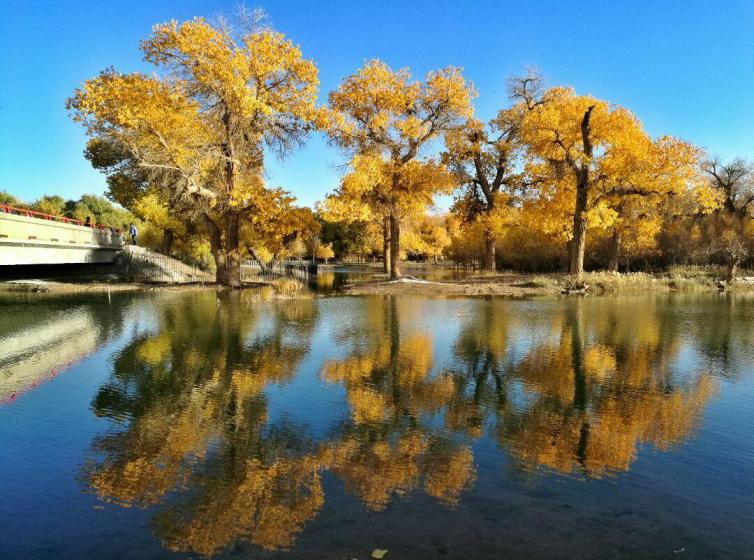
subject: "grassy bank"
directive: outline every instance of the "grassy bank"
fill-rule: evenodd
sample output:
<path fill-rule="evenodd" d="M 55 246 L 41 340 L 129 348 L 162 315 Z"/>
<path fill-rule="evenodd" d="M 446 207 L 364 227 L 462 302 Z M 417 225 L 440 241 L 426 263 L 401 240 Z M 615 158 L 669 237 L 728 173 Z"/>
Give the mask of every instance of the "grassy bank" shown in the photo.
<path fill-rule="evenodd" d="M 463 279 L 438 282 L 422 281 L 378 281 L 355 284 L 346 287 L 345 292 L 352 294 L 390 294 L 495 296 L 522 297 L 556 295 L 572 293 L 585 295 L 630 294 L 649 292 L 716 292 L 721 290 L 754 291 L 754 272 L 742 271 L 737 282 L 731 284 L 721 283 L 722 271 L 716 267 L 675 267 L 657 274 L 639 272 L 627 273 L 593 272 L 584 273 L 579 280 L 564 274 L 521 274 L 512 272 L 474 275 Z"/>
<path fill-rule="evenodd" d="M 120 281 L 112 282 L 91 281 L 87 282 L 69 282 L 33 279 L 35 280 L 16 280 L 0 282 L 0 295 L 36 294 L 57 295 L 96 294 L 160 290 L 166 291 L 226 290 L 227 288 L 211 283 L 144 283 Z M 258 300 L 265 301 L 276 299 L 287 299 L 301 297 L 311 297 L 311 293 L 299 282 L 285 277 L 267 282 L 250 282 L 244 284 L 242 291 L 258 293 Z"/>
<path fill-rule="evenodd" d="M 371 280 L 347 285 L 342 292 L 352 295 L 386 294 L 407 295 L 532 297 L 568 294 L 592 295 L 685 292 L 754 291 L 754 271 L 742 271 L 737 282 L 730 285 L 720 281 L 724 272 L 716 267 L 677 267 L 655 274 L 641 272 L 629 273 L 585 272 L 578 281 L 567 274 L 524 274 L 513 272 L 479 272 L 462 279 L 434 281 L 405 278 L 401 281 L 388 281 L 384 275 L 375 272 Z M 0 282 L 0 293 L 12 294 L 27 293 L 68 294 L 163 290 L 224 290 L 213 283 L 175 284 L 148 284 L 129 282 L 63 282 L 42 280 Z M 258 298 L 263 301 L 315 296 L 308 288 L 294 279 L 279 278 L 268 282 L 245 283 L 244 291 L 259 291 Z M 411 274 L 411 269 L 406 269 L 404 274 Z"/>

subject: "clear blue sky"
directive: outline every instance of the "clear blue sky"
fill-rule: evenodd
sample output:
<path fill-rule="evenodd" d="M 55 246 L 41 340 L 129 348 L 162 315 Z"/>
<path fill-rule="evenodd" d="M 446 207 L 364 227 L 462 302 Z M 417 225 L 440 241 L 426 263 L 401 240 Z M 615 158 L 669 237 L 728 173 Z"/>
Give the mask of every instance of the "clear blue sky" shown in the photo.
<path fill-rule="evenodd" d="M 651 135 L 674 134 L 724 157 L 742 156 L 754 159 L 754 1 L 565 1 L 537 2 L 475 1 L 326 1 L 310 2 L 267 0 L 258 5 L 266 10 L 273 26 L 299 44 L 307 58 L 314 58 L 320 70 L 321 99 L 368 58 L 379 57 L 394 67 L 408 67 L 417 75 L 448 65 L 459 65 L 478 88 L 477 115 L 486 120 L 506 101 L 505 78 L 531 64 L 541 69 L 550 84 L 571 84 L 580 93 L 589 93 L 627 107 L 637 114 Z M 67 116 L 63 102 L 82 81 L 111 65 L 122 72 L 150 69 L 141 62 L 138 43 L 156 22 L 233 13 L 236 1 L 165 0 L 131 1 L 0 0 L 0 188 L 27 200 L 55 192 L 69 199 L 88 192 L 102 194 L 106 182 L 82 157 L 85 135 Z M 291 190 L 303 204 L 311 204 L 336 185 L 342 156 L 317 135 L 285 162 L 270 162 L 269 183 Z"/>

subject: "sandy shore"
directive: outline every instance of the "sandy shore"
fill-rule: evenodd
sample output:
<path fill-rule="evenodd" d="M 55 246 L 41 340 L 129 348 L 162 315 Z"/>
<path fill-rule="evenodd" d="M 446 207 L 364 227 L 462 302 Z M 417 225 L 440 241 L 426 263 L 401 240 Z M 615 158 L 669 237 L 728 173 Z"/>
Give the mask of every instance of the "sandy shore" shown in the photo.
<path fill-rule="evenodd" d="M 30 279 L 32 280 L 16 280 L 0 282 L 0 292 L 11 293 L 94 293 L 144 291 L 158 289 L 175 290 L 198 289 L 216 289 L 215 284 L 151 284 L 128 282 L 61 282 L 59 281 Z"/>

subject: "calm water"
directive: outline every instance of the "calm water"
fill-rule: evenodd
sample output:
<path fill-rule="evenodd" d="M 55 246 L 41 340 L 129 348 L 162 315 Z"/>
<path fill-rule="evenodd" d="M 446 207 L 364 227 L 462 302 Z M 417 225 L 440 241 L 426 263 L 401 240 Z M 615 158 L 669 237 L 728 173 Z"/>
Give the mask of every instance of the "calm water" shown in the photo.
<path fill-rule="evenodd" d="M 561 299 L 518 301 L 487 299 L 357 298 L 343 297 L 263 303 L 254 291 L 220 296 L 208 291 L 0 301 L 0 558 L 159 558 L 212 556 L 255 558 L 368 558 L 374 548 L 388 549 L 385 559 L 453 558 L 754 558 L 754 298 L 715 296 Z"/>
<path fill-rule="evenodd" d="M 344 266 L 323 267 L 317 275 L 317 291 L 325 293 L 332 293 L 349 284 L 372 281 L 381 276 L 382 269 L 364 265 L 342 265 Z M 431 281 L 440 281 L 455 280 L 469 277 L 480 272 L 468 269 L 444 267 L 420 266 L 412 267 L 410 263 L 405 263 L 400 270 L 404 274 Z"/>

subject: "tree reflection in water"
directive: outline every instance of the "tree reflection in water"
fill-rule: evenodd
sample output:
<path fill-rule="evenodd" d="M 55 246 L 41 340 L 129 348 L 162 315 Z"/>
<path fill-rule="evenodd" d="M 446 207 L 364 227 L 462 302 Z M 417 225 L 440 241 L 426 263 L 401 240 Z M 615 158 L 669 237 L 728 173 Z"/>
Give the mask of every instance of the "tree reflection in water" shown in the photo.
<path fill-rule="evenodd" d="M 370 510 L 381 511 L 396 497 L 420 491 L 444 503 L 455 504 L 476 477 L 471 445 L 480 438 L 492 436 L 525 472 L 542 467 L 592 477 L 628 470 L 643 443 L 665 450 L 687 439 L 717 385 L 708 373 L 684 369 L 679 363 L 681 332 L 649 299 L 636 304 L 609 300 L 577 300 L 540 306 L 535 313 L 512 309 L 510 301 L 470 300 L 447 363 L 433 363 L 433 327 L 414 319 L 424 313 L 419 300 L 390 297 L 348 300 L 350 322 L 336 329 L 331 341 L 343 357 L 322 362 L 318 374 L 325 385 L 346 391 L 342 419 L 327 437 L 316 439 L 300 425 L 268 419 L 267 387 L 292 381 L 309 349 L 319 322 L 336 322 L 315 299 L 258 304 L 247 303 L 248 293 L 228 293 L 208 298 L 206 293 L 155 304 L 157 325 L 151 335 L 138 337 L 118 354 L 110 381 L 98 391 L 93 409 L 123 426 L 96 439 L 94 458 L 85 471 L 86 484 L 102 499 L 125 506 L 157 507 L 152 528 L 169 549 L 210 555 L 239 538 L 268 549 L 290 547 L 307 522 L 315 517 L 326 499 L 320 477 L 329 471 Z"/>
<path fill-rule="evenodd" d="M 217 300 L 201 296 L 180 306 L 171 301 L 157 312 L 160 320 L 157 334 L 133 341 L 117 358 L 112 382 L 101 390 L 94 403 L 95 412 L 128 420 L 127 430 L 104 436 L 96 442 L 96 449 L 104 453 L 104 460 L 88 467 L 88 483 L 101 498 L 125 505 L 144 506 L 159 503 L 173 490 L 187 490 L 156 515 L 153 527 L 168 548 L 210 554 L 235 538 L 246 538 L 265 548 L 288 546 L 306 521 L 314 516 L 324 500 L 312 446 L 292 426 L 267 427 L 267 400 L 262 391 L 267 384 L 288 382 L 309 349 L 309 337 L 316 320 L 316 305 L 311 299 L 242 309 L 244 293 L 219 294 Z M 263 319 L 268 323 L 256 333 L 254 326 Z"/>
<path fill-rule="evenodd" d="M 490 332 L 505 332 L 508 319 L 503 309 L 492 309 L 500 302 L 488 301 L 478 302 L 482 308 L 462 331 L 456 355 L 465 368 L 456 374 L 466 395 L 470 384 L 474 397 L 455 400 L 454 426 L 461 416 L 472 420 L 460 423 L 467 433 L 476 433 L 482 413 L 477 409 L 480 401 L 488 403 L 486 414 L 495 416 L 497 440 L 525 470 L 546 467 L 565 473 L 579 473 L 591 477 L 598 477 L 611 472 L 628 470 L 640 444 L 649 443 L 659 449 L 667 449 L 683 441 L 698 423 L 702 409 L 717 387 L 714 378 L 707 372 L 682 372 L 676 363 L 680 335 L 650 301 L 629 303 L 595 299 L 570 301 L 562 310 L 547 317 L 550 324 L 515 325 L 516 336 L 534 342 L 520 360 L 508 357 L 498 335 L 491 342 L 483 336 Z M 480 399 L 485 393 L 495 396 Z"/>
<path fill-rule="evenodd" d="M 355 347 L 345 359 L 326 362 L 322 369 L 322 376 L 327 382 L 344 384 L 351 419 L 343 425 L 340 436 L 326 444 L 325 465 L 344 481 L 346 489 L 359 496 L 370 509 L 383 510 L 394 494 L 403 494 L 420 487 L 428 494 L 445 502 L 453 503 L 474 477 L 472 454 L 468 446 L 459 443 L 433 426 L 429 419 L 448 405 L 453 394 L 453 378 L 445 374 L 432 376 L 432 342 L 431 333 L 403 329 L 400 320 L 400 304 L 410 302 L 393 298 L 363 300 L 366 308 L 359 316 L 364 318 L 367 327 L 356 331 L 352 343 Z"/>

